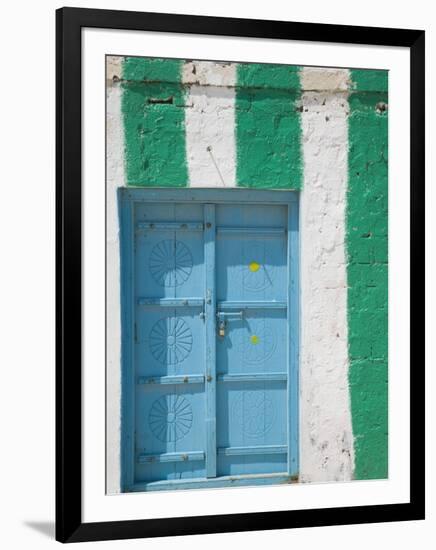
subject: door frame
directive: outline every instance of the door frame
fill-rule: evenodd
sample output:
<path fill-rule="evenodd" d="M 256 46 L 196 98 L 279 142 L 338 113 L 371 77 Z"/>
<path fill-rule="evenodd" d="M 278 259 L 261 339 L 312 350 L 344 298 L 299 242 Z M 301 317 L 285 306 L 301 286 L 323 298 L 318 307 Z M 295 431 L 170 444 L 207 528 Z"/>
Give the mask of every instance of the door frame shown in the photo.
<path fill-rule="evenodd" d="M 120 223 L 120 285 L 121 315 L 121 401 L 120 428 L 121 432 L 120 467 L 120 487 L 122 492 L 179 489 L 195 487 L 205 487 L 240 486 L 298 482 L 299 470 L 299 390 L 300 286 L 299 192 L 284 190 L 263 190 L 244 188 L 219 189 L 215 188 L 178 188 L 127 187 L 118 189 L 118 204 Z M 287 389 L 287 419 L 288 423 L 287 444 L 287 472 L 278 474 L 257 474 L 195 479 L 165 480 L 157 482 L 134 483 L 135 443 L 135 405 L 134 400 L 135 388 L 134 341 L 134 288 L 135 230 L 133 226 L 134 214 L 134 205 L 141 202 L 154 203 L 169 203 L 258 204 L 287 206 L 288 212 L 287 243 L 288 287 L 287 302 L 288 338 L 287 372 L 288 376 Z"/>

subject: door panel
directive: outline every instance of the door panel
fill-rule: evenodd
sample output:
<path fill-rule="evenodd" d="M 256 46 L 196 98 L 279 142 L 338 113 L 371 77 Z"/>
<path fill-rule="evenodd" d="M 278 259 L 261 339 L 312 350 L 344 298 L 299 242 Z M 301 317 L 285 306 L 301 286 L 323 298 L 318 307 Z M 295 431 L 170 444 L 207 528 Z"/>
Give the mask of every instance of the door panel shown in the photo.
<path fill-rule="evenodd" d="M 218 389 L 218 413 L 220 420 L 219 424 L 221 428 L 218 440 L 219 447 L 249 447 L 271 445 L 286 445 L 286 424 L 283 414 L 286 398 L 282 382 L 260 382 L 246 381 L 233 382 L 220 383 Z"/>
<path fill-rule="evenodd" d="M 185 229 L 167 231 L 158 226 L 169 226 L 168 222 L 162 221 L 158 223 L 144 223 L 144 229 L 139 229 L 136 238 L 138 251 L 136 265 L 136 272 L 137 292 L 145 296 L 159 298 L 165 297 L 170 298 L 196 296 L 204 280 L 203 237 L 203 230 L 196 231 Z M 178 227 L 184 225 L 177 222 L 173 222 Z"/>
<path fill-rule="evenodd" d="M 136 401 L 136 441 L 137 461 L 141 467 L 136 475 L 138 481 L 147 481 L 163 479 L 177 479 L 184 477 L 204 476 L 204 444 L 205 438 L 204 413 L 204 393 L 201 386 L 186 384 L 169 385 L 161 384 L 146 384 L 137 386 Z M 187 453 L 198 451 L 190 458 Z M 144 476 L 141 480 L 140 475 Z"/>
<path fill-rule="evenodd" d="M 245 309 L 243 319 L 230 319 L 227 324 L 227 338 L 219 338 L 217 348 L 218 375 L 245 373 L 256 373 L 260 372 L 269 373 L 279 371 L 278 365 L 282 365 L 280 371 L 286 373 L 287 329 L 286 309 L 259 309 L 251 308 Z M 231 309 L 220 306 L 223 311 L 232 311 Z"/>
<path fill-rule="evenodd" d="M 264 237 L 248 228 L 247 230 L 239 229 L 234 228 L 235 233 L 230 233 L 230 228 L 224 229 L 218 232 L 217 250 L 218 248 L 217 279 L 218 300 L 265 300 L 286 301 L 286 263 L 283 264 L 283 260 L 286 256 L 286 234 L 284 229 L 277 233 L 272 232 Z"/>
<path fill-rule="evenodd" d="M 219 476 L 246 476 L 248 471 L 250 475 L 257 474 L 270 474 L 286 472 L 287 467 L 286 458 L 286 454 L 276 454 L 268 456 L 267 460 L 261 457 L 265 455 L 255 455 L 224 456 L 219 458 Z"/>
<path fill-rule="evenodd" d="M 204 372 L 203 358 L 204 354 L 204 323 L 200 316 L 202 312 L 202 307 L 194 306 L 189 308 L 185 307 L 179 307 L 175 308 L 159 306 L 148 306 L 138 305 L 136 309 L 137 313 L 136 340 L 135 349 L 137 376 L 159 376 L 184 375 Z"/>

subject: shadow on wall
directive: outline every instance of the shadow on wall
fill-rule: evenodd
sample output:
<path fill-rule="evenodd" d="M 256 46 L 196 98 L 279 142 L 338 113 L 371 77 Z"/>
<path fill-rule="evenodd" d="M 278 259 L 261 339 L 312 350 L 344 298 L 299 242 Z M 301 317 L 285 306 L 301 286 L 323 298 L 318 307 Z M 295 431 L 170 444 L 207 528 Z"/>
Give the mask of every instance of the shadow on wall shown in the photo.
<path fill-rule="evenodd" d="M 22 524 L 36 531 L 49 538 L 55 538 L 55 523 L 52 521 L 26 521 Z"/>

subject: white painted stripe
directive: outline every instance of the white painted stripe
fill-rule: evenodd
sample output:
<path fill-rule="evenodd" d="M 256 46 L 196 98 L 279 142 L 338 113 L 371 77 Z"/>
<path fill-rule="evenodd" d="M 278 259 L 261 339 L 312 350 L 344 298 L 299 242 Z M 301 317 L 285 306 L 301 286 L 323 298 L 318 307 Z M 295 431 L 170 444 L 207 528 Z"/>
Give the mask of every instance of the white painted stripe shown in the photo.
<path fill-rule="evenodd" d="M 189 186 L 194 187 L 236 187 L 235 100 L 236 64 L 208 62 L 204 61 L 192 61 L 184 64 L 182 80 L 188 87 L 185 112 L 186 146 L 189 177 Z"/>
<path fill-rule="evenodd" d="M 107 292 L 106 296 L 107 310 L 106 328 L 107 332 L 107 417 L 106 451 L 107 464 L 107 493 L 120 493 L 120 448 L 121 388 L 121 338 L 120 293 L 119 222 L 116 189 L 125 185 L 124 162 L 124 149 L 123 124 L 121 112 L 121 101 L 122 89 L 115 77 L 121 78 L 121 57 L 107 57 L 107 121 L 106 131 L 107 155 L 106 159 L 107 177 L 107 208 L 106 212 L 107 236 Z"/>
<path fill-rule="evenodd" d="M 302 141 L 304 176 L 300 207 L 301 255 L 301 306 L 300 399 L 300 474 L 302 482 L 352 480 L 354 455 L 348 377 L 347 285 L 345 246 L 345 217 L 348 170 L 348 130 L 347 119 L 348 103 L 346 85 L 349 76 L 347 70 L 306 68 L 301 71 L 302 97 Z"/>

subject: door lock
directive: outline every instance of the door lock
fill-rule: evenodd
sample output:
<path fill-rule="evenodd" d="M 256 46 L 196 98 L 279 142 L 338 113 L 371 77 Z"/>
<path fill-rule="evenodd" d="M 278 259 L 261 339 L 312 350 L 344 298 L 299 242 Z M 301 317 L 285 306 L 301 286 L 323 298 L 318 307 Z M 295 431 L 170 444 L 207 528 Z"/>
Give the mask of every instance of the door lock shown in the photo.
<path fill-rule="evenodd" d="M 220 311 L 217 312 L 218 324 L 218 334 L 220 337 L 224 337 L 226 332 L 226 327 L 228 320 L 233 319 L 243 319 L 243 311 L 235 312 L 224 312 Z"/>

